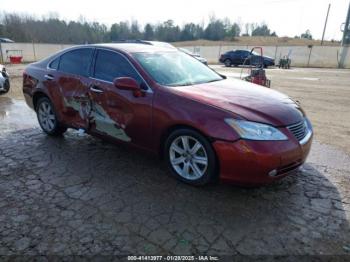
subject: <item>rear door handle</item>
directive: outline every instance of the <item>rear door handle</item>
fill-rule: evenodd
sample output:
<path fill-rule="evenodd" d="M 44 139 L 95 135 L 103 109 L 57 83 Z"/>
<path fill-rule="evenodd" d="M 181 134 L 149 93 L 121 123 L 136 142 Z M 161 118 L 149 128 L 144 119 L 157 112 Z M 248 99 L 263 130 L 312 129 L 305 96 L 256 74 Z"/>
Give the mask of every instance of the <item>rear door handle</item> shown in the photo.
<path fill-rule="evenodd" d="M 103 89 L 102 91 L 98 86 L 94 85 L 91 85 L 93 86 L 90 86 L 90 91 L 97 93 L 103 93 Z"/>
<path fill-rule="evenodd" d="M 48 80 L 50 80 L 48 81 L 54 80 L 54 76 L 50 74 L 46 74 L 44 77 Z"/>

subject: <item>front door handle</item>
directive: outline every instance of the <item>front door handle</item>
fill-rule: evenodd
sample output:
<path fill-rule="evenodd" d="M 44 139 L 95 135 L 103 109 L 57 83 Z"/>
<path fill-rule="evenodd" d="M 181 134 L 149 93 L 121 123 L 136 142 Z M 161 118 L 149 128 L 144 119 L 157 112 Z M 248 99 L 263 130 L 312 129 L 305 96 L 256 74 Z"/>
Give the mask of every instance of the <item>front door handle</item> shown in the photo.
<path fill-rule="evenodd" d="M 90 88 L 90 91 L 97 93 L 103 93 L 103 89 L 102 91 L 98 86 L 94 85 L 93 84 Z"/>
<path fill-rule="evenodd" d="M 54 76 L 50 74 L 47 74 L 43 76 L 45 77 L 45 78 L 50 81 L 54 80 Z"/>

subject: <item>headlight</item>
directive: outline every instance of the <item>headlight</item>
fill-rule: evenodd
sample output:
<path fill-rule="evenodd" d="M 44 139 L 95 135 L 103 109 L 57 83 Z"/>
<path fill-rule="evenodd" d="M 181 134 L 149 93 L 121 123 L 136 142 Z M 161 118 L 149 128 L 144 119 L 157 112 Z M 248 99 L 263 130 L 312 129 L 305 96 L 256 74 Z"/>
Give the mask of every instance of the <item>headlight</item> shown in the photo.
<path fill-rule="evenodd" d="M 256 140 L 288 140 L 288 138 L 280 131 L 274 127 L 266 124 L 262 124 L 260 123 L 243 120 L 229 119 L 225 119 L 225 122 L 233 128 L 241 137 L 245 139 Z"/>

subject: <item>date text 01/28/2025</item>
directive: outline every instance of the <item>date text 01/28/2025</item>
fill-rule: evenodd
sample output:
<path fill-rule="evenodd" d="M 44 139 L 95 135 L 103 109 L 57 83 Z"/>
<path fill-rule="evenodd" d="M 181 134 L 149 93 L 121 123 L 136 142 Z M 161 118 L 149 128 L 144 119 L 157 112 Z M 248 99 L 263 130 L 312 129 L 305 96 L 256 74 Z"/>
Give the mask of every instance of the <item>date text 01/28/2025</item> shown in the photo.
<path fill-rule="evenodd" d="M 175 256 L 177 255 L 171 256 L 158 256 L 155 255 L 151 256 L 128 256 L 127 259 L 129 261 L 218 261 L 220 257 L 214 256 L 201 255 L 197 256 Z"/>

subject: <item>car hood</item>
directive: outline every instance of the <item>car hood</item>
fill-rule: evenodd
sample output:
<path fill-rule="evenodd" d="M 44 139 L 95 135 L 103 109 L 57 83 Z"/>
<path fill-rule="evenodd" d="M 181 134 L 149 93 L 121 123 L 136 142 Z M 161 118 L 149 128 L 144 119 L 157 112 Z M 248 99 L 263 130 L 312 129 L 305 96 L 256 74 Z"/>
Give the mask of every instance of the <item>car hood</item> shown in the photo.
<path fill-rule="evenodd" d="M 270 60 L 274 60 L 274 58 L 267 56 L 263 56 L 264 59 Z"/>
<path fill-rule="evenodd" d="M 287 96 L 281 93 L 262 86 L 257 85 L 236 79 L 228 79 L 224 80 L 203 84 L 189 86 L 175 87 L 176 91 L 189 98 L 221 109 L 233 113 L 233 116 L 240 117 L 252 121 L 264 123 L 276 126 L 287 126 L 299 122 L 303 120 L 304 113 L 297 103 Z"/>

